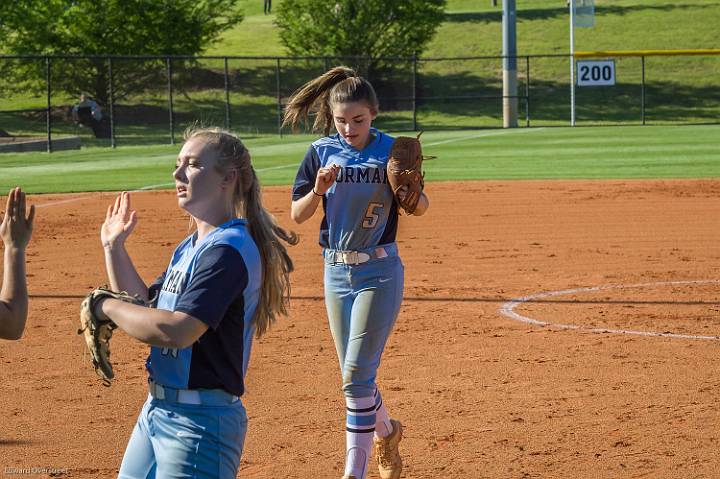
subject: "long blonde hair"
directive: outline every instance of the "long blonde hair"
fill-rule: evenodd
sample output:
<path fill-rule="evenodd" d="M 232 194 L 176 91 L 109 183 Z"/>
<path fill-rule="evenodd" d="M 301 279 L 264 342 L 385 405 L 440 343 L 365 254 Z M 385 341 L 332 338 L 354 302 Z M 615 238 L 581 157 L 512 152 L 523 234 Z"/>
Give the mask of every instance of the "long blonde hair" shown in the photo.
<path fill-rule="evenodd" d="M 379 107 L 377 96 L 371 84 L 352 69 L 344 66 L 337 66 L 300 87 L 291 97 L 285 109 L 283 121 L 283 126 L 289 125 L 295 130 L 303 120 L 307 125 L 309 113 L 316 113 L 312 131 L 322 131 L 326 137 L 329 134 L 333 124 L 332 105 L 355 102 L 366 102 L 372 113 L 377 114 Z"/>
<path fill-rule="evenodd" d="M 290 296 L 290 284 L 289 275 L 294 269 L 292 260 L 280 240 L 292 245 L 298 244 L 299 238 L 294 232 L 285 230 L 278 225 L 273 215 L 264 208 L 262 203 L 260 183 L 252 166 L 250 153 L 238 136 L 220 128 L 214 127 L 206 128 L 190 127 L 184 134 L 185 141 L 195 138 L 200 138 L 217 152 L 217 168 L 222 174 L 231 169 L 236 169 L 238 178 L 233 193 L 234 216 L 247 219 L 250 233 L 260 251 L 263 277 L 257 309 L 253 319 L 258 337 L 262 336 L 276 320 L 278 315 L 287 315 L 287 306 Z"/>

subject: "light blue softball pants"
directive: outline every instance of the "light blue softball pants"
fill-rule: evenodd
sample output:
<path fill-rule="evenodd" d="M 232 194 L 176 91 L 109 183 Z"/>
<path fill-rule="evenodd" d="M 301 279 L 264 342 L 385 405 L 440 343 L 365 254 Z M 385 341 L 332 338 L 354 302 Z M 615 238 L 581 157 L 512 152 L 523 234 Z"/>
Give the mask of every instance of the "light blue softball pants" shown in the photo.
<path fill-rule="evenodd" d="M 247 415 L 241 400 L 229 405 L 215 406 L 183 404 L 160 400 L 149 397 L 142 409 L 128 444 L 117 479 L 177 479 L 204 478 L 235 479 L 238 470 L 247 428 Z"/>
<path fill-rule="evenodd" d="M 339 263 L 326 263 L 324 276 L 325 300 L 329 322 L 341 369 L 344 396 L 352 398 L 374 397 L 375 392 L 375 381 L 383 350 L 397 318 L 403 297 L 404 277 L 404 268 L 399 256 L 391 256 L 386 258 L 376 259 L 357 265 L 350 265 Z"/>

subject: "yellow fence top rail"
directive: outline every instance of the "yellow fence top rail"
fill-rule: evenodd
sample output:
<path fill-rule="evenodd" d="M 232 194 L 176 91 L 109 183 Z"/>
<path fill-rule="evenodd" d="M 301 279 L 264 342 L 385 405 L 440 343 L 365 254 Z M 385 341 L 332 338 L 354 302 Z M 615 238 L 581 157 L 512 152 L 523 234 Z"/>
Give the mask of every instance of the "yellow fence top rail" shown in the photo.
<path fill-rule="evenodd" d="M 676 50 L 636 50 L 614 51 L 583 51 L 574 53 L 575 58 L 610 57 L 628 57 L 651 56 L 676 56 L 699 55 L 720 55 L 720 49 L 678 49 Z"/>

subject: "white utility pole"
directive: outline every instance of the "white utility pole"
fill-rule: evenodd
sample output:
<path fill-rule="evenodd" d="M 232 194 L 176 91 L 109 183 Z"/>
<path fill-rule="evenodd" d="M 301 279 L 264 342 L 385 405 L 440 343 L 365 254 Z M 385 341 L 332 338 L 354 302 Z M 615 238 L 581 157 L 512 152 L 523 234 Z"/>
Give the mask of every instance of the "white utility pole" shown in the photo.
<path fill-rule="evenodd" d="M 516 128 L 518 124 L 517 68 L 516 22 L 516 4 L 515 0 L 503 0 L 502 34 L 503 50 L 503 128 Z"/>
<path fill-rule="evenodd" d="M 568 3 L 570 11 L 570 71 L 571 115 L 571 126 L 575 126 L 576 122 L 575 107 L 575 73 L 574 50 L 574 28 L 575 0 L 570 0 Z"/>

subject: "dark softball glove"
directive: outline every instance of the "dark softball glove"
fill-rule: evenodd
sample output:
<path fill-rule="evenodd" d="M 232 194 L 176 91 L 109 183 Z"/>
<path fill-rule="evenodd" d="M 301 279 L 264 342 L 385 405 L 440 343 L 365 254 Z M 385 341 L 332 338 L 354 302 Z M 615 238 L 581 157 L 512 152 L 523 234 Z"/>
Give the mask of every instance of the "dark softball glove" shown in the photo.
<path fill-rule="evenodd" d="M 422 161 L 435 157 L 423 157 L 419 138 L 422 132 L 416 138 L 401 136 L 396 138 L 391 149 L 387 167 L 388 181 L 399 205 L 404 209 L 407 214 L 412 214 L 415 210 L 424 187 L 424 174 L 422 170 Z M 407 190 L 404 196 L 397 194 L 404 186 Z"/>
<path fill-rule="evenodd" d="M 103 380 L 104 386 L 110 386 L 114 375 L 113 369 L 110 360 L 110 340 L 114 330 L 118 327 L 113 321 L 107 318 L 98 318 L 94 310 L 97 302 L 105 298 L 112 298 L 134 304 L 146 306 L 145 302 L 136 296 L 132 296 L 124 292 L 113 292 L 104 285 L 92 291 L 83 301 L 80 310 L 80 327 L 77 333 L 82 335 L 90 352 L 94 368 L 97 373 Z"/>

